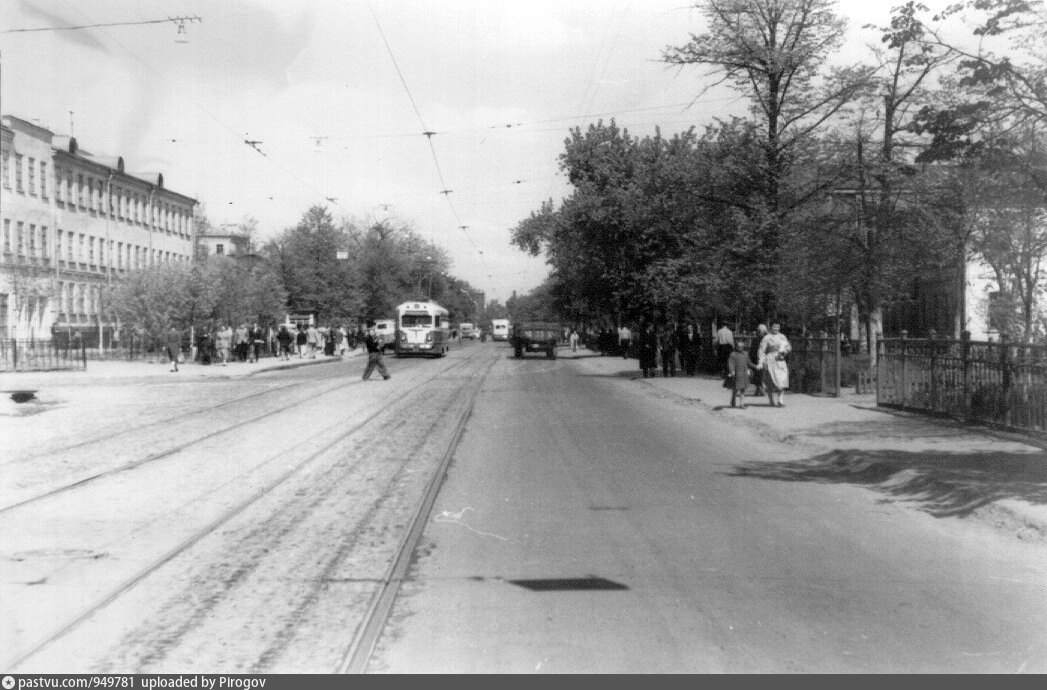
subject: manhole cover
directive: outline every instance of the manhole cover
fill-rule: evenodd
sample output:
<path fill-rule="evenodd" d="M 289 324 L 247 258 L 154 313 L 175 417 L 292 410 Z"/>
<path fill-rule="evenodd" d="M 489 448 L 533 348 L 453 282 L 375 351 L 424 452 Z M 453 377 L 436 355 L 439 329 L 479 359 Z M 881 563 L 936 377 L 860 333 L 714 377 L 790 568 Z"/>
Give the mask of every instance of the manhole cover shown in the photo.
<path fill-rule="evenodd" d="M 595 590 L 628 590 L 628 586 L 600 577 L 591 576 L 580 578 L 555 578 L 510 580 L 511 583 L 533 591 L 572 591 Z"/>

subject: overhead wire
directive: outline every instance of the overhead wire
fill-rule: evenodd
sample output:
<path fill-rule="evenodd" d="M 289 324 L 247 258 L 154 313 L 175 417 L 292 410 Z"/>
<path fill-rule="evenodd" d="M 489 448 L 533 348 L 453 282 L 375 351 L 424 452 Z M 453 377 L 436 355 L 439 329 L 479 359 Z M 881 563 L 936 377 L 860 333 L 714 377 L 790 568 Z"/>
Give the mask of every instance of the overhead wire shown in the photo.
<path fill-rule="evenodd" d="M 235 130 L 208 109 L 189 96 L 185 99 L 223 128 L 231 133 L 247 146 L 324 200 L 329 201 L 330 195 L 325 194 L 314 186 L 261 150 L 256 146 L 248 143 L 243 134 Z M 125 45 L 112 36 L 100 24 L 96 24 L 91 28 L 99 28 L 103 35 L 150 71 L 159 76 L 163 76 L 158 70 Z M 91 21 L 90 17 L 68 0 L 62 0 L 66 5 L 86 20 Z M 337 203 L 333 203 L 347 215 L 350 215 L 349 211 Z M 142 23 L 159 23 L 153 21 Z"/>
<path fill-rule="evenodd" d="M 375 23 L 379 34 L 412 107 L 422 127 L 422 133 L 426 138 L 442 188 L 440 193 L 444 196 L 460 228 L 482 258 L 482 253 L 463 221 L 450 197 L 453 190 L 447 185 L 432 138 L 437 133 L 429 129 L 414 98 L 380 22 L 370 0 L 368 0 L 367 7 Z"/>

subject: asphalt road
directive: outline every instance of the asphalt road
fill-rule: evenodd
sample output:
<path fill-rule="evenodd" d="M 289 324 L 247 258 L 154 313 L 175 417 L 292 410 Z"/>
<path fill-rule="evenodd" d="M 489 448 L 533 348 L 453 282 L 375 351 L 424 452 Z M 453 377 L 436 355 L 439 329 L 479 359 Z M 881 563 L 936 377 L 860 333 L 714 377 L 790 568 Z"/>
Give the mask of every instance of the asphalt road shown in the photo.
<path fill-rule="evenodd" d="M 435 508 L 416 560 L 369 670 L 376 672 L 632 672 L 1042 672 L 1047 669 L 1047 576 L 1042 545 L 1028 545 L 933 518 L 856 487 L 773 481 L 735 475 L 738 466 L 797 457 L 793 450 L 758 440 L 708 411 L 621 377 L 596 375 L 580 360 L 504 359 L 491 372 Z"/>
<path fill-rule="evenodd" d="M 363 358 L 237 379 L 85 387 L 53 391 L 38 415 L 16 419 L 18 434 L 2 439 L 0 495 L 0 667 L 20 672 L 329 672 L 338 668 L 370 605 L 476 386 L 482 382 L 471 416 L 368 670 L 372 672 L 744 672 L 843 671 L 1042 672 L 1047 669 L 1047 562 L 1043 547 L 960 527 L 854 486 L 776 481 L 738 474 L 739 467 L 798 458 L 797 450 L 763 441 L 702 407 L 620 376 L 601 375 L 590 359 L 512 359 L 505 343 L 469 343 L 441 360 L 387 360 L 393 379 L 360 382 Z"/>

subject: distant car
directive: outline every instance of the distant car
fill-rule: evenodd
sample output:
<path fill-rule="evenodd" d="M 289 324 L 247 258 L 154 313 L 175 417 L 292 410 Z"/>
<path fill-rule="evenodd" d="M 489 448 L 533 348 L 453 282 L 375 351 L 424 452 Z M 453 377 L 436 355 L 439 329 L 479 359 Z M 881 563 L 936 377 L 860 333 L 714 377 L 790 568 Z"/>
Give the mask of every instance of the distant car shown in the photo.
<path fill-rule="evenodd" d="M 461 339 L 475 339 L 479 336 L 476 328 L 473 323 L 464 322 L 459 325 L 459 334 Z"/>
<path fill-rule="evenodd" d="M 494 319 L 492 322 L 492 339 L 496 341 L 505 341 L 509 340 L 510 332 L 510 323 L 508 319 Z"/>
<path fill-rule="evenodd" d="M 396 345 L 396 340 L 395 327 L 396 323 L 395 319 L 383 319 L 375 321 L 376 332 L 383 339 L 383 352 L 394 350 Z"/>
<path fill-rule="evenodd" d="M 550 359 L 556 359 L 556 348 L 561 336 L 561 327 L 559 323 L 545 322 L 522 322 L 513 326 L 511 340 L 515 358 L 522 358 L 525 354 L 537 352 L 545 353 L 546 357 Z"/>

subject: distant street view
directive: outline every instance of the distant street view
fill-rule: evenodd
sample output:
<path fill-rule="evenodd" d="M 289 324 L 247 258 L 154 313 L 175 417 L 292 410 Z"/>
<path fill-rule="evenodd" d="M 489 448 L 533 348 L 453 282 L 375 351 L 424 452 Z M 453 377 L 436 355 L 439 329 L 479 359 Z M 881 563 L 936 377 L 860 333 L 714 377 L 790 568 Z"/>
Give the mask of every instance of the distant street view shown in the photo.
<path fill-rule="evenodd" d="M 340 3 L 138 3 L 134 10 L 43 0 L 0 8 L 0 674 L 1047 673 L 1047 79 L 1047 6 L 1040 0 L 874 3 L 827 0 L 696 0 L 692 3 Z"/>

